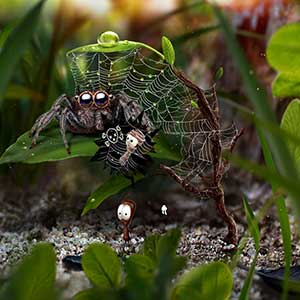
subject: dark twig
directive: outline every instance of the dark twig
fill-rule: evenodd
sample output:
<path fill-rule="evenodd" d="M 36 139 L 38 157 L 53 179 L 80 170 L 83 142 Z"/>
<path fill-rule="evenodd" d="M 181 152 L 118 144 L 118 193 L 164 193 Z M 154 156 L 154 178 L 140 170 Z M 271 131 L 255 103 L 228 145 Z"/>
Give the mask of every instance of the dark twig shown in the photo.
<path fill-rule="evenodd" d="M 171 168 L 161 165 L 161 169 L 168 173 L 173 178 L 187 191 L 199 197 L 212 198 L 215 200 L 217 213 L 227 225 L 228 229 L 227 240 L 236 246 L 238 242 L 237 228 L 233 217 L 227 210 L 225 206 L 223 187 L 221 183 L 223 176 L 227 169 L 228 162 L 222 158 L 223 148 L 222 149 L 221 137 L 219 109 L 217 98 L 215 90 L 215 86 L 213 86 L 209 93 L 206 93 L 200 88 L 187 78 L 185 76 L 182 72 L 175 71 L 175 73 L 180 80 L 188 87 L 195 92 L 198 102 L 198 106 L 204 118 L 206 118 L 212 128 L 212 132 L 210 139 L 213 173 L 211 179 L 208 184 L 203 175 L 201 175 L 202 182 L 204 186 L 196 187 L 190 184 L 178 175 Z M 237 130 L 236 133 L 232 138 L 228 150 L 233 151 L 237 141 L 243 133 L 243 130 L 239 132 Z"/>

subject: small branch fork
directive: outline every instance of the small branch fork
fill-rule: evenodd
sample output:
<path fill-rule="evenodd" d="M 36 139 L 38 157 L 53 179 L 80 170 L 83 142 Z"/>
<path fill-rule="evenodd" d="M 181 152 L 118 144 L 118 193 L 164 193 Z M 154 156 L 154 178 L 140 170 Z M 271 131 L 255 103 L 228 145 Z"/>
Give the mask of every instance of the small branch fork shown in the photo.
<path fill-rule="evenodd" d="M 196 93 L 199 107 L 203 115 L 208 121 L 215 132 L 210 139 L 211 147 L 213 170 L 213 177 L 210 184 L 207 187 L 203 188 L 193 186 L 180 177 L 169 167 L 163 165 L 159 166 L 174 179 L 187 191 L 199 197 L 206 198 L 212 198 L 215 200 L 217 213 L 227 225 L 228 230 L 227 241 L 237 246 L 238 240 L 237 227 L 234 219 L 225 207 L 224 194 L 223 188 L 221 183 L 223 176 L 226 171 L 228 164 L 226 160 L 222 158 L 222 151 L 219 115 L 219 109 L 214 85 L 212 89 L 212 101 L 211 105 L 205 95 L 204 91 L 187 78 L 185 76 L 182 72 L 175 71 L 175 73 L 182 82 Z M 243 130 L 236 132 L 232 139 L 229 147 L 229 151 L 233 151 L 238 140 L 243 133 Z"/>

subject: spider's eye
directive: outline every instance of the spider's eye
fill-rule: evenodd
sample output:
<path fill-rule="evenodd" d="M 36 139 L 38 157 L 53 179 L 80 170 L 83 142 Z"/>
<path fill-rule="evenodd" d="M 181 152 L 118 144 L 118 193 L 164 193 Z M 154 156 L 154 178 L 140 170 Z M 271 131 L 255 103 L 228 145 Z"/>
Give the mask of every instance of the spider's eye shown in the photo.
<path fill-rule="evenodd" d="M 88 106 L 92 103 L 93 99 L 91 94 L 87 92 L 85 92 L 80 95 L 80 100 L 79 100 L 81 105 L 84 107 L 84 106 Z"/>
<path fill-rule="evenodd" d="M 126 139 L 126 143 L 129 147 L 129 145 L 132 147 L 136 147 L 138 144 L 138 139 L 133 136 L 129 134 L 128 134 Z"/>
<path fill-rule="evenodd" d="M 95 97 L 95 101 L 96 105 L 102 106 L 108 103 L 109 97 L 106 93 L 102 92 L 97 92 L 99 93 L 96 93 Z"/>
<path fill-rule="evenodd" d="M 131 215 L 131 207 L 127 204 L 121 204 L 121 206 L 120 204 L 118 208 L 117 215 L 119 220 L 123 220 L 128 221 L 130 219 Z"/>

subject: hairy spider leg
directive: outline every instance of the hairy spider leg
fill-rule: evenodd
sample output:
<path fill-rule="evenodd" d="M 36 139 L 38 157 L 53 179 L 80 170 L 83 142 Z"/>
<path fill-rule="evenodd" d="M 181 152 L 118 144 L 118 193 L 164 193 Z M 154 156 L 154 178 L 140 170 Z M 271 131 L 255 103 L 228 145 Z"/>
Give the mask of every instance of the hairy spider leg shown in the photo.
<path fill-rule="evenodd" d="M 66 149 L 68 154 L 70 154 L 71 153 L 69 144 L 68 143 L 66 136 L 66 129 L 67 115 L 69 111 L 69 108 L 67 107 L 65 107 L 61 113 L 59 122 L 60 128 L 60 132 Z"/>
<path fill-rule="evenodd" d="M 71 104 L 69 100 L 65 94 L 63 94 L 56 100 L 49 111 L 43 114 L 37 119 L 32 128 L 30 132 L 30 136 L 33 137 L 31 147 L 34 147 L 36 144 L 36 142 L 40 133 L 45 127 L 49 125 L 49 124 L 57 115 L 61 109 L 61 105 L 65 102 L 66 104 L 71 106 Z"/>

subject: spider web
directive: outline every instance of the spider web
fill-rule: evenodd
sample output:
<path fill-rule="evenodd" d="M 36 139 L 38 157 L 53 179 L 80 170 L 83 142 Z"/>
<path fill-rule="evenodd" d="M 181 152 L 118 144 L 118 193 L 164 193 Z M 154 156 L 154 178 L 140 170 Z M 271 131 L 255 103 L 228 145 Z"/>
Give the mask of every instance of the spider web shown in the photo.
<path fill-rule="evenodd" d="M 108 53 L 100 52 L 70 52 L 69 57 L 70 66 L 74 79 L 76 93 L 88 90 L 106 90 L 113 94 L 124 93 L 131 100 L 139 104 L 145 111 L 155 127 L 179 141 L 182 159 L 177 165 L 171 167 L 185 182 L 198 187 L 203 184 L 203 179 L 212 175 L 213 161 L 211 146 L 211 139 L 217 133 L 220 137 L 222 149 L 230 148 L 231 142 L 237 131 L 234 125 L 218 131 L 214 130 L 209 122 L 200 109 L 193 105 L 197 100 L 196 93 L 182 82 L 176 75 L 170 65 L 162 61 L 160 57 L 154 58 L 145 55 L 141 48 L 125 51 Z M 209 90 L 204 92 L 209 103 L 213 105 L 214 90 Z"/>

